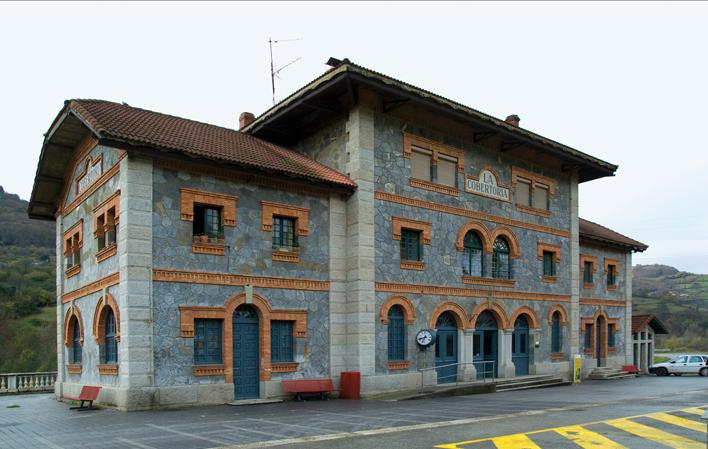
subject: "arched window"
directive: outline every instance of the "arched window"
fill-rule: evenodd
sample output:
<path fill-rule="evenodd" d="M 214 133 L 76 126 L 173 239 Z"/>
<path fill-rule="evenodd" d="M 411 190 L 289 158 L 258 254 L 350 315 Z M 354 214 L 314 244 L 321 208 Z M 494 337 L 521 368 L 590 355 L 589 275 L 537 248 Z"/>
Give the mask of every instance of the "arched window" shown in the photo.
<path fill-rule="evenodd" d="M 561 319 L 560 312 L 557 311 L 552 314 L 551 339 L 551 351 L 557 353 L 562 351 L 562 339 L 561 324 L 560 326 Z"/>
<path fill-rule="evenodd" d="M 470 231 L 464 236 L 463 274 L 471 276 L 483 276 L 483 248 L 481 239 L 476 232 Z"/>
<path fill-rule="evenodd" d="M 493 261 L 492 272 L 493 278 L 506 279 L 510 279 L 511 275 L 510 256 L 509 245 L 505 238 L 499 237 L 494 241 L 493 248 Z"/>
<path fill-rule="evenodd" d="M 74 315 L 72 318 L 72 338 L 70 350 L 70 364 L 82 364 L 82 349 L 81 332 L 81 328 L 78 322 L 78 318 Z"/>
<path fill-rule="evenodd" d="M 405 333 L 404 312 L 400 305 L 394 305 L 389 309 L 387 317 L 388 317 L 388 361 L 397 361 L 405 359 Z"/>
<path fill-rule="evenodd" d="M 118 358 L 117 355 L 116 324 L 116 320 L 113 311 L 109 309 L 106 315 L 105 327 L 104 354 L 104 363 L 117 363 Z"/>

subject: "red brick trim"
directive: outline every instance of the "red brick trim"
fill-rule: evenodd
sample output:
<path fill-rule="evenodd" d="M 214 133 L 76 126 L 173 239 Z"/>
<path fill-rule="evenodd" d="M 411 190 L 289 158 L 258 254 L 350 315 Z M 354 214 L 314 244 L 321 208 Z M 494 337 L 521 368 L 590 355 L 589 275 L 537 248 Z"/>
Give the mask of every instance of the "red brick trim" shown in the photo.
<path fill-rule="evenodd" d="M 404 132 L 403 135 L 403 156 L 410 159 L 413 146 L 425 150 L 432 151 L 432 156 L 431 163 L 436 164 L 439 158 L 439 154 L 443 154 L 457 159 L 457 166 L 458 172 L 464 173 L 464 150 L 440 143 L 430 139 L 425 138 Z"/>
<path fill-rule="evenodd" d="M 612 264 L 615 268 L 615 275 L 617 276 L 619 273 L 619 262 L 618 260 L 605 257 L 604 260 L 604 273 L 607 274 L 608 272 L 608 267 Z"/>
<path fill-rule="evenodd" d="M 296 231 L 298 236 L 307 236 L 309 231 L 309 209 L 301 207 L 286 204 L 276 203 L 268 201 L 261 201 L 262 211 L 262 230 L 268 232 L 272 232 L 273 220 L 273 216 L 281 216 L 296 219 Z"/>
<path fill-rule="evenodd" d="M 597 299 L 599 298 L 580 298 L 580 304 L 583 305 L 609 306 L 614 307 L 626 307 L 626 302 L 623 300 Z"/>
<path fill-rule="evenodd" d="M 77 264 L 69 268 L 65 271 L 65 275 L 67 279 L 72 277 L 80 273 L 81 269 L 81 265 Z"/>
<path fill-rule="evenodd" d="M 101 177 L 89 187 L 87 188 L 79 195 L 67 206 L 58 211 L 61 216 L 65 217 L 75 209 L 97 190 L 119 172 L 120 167 L 120 163 L 127 153 L 123 152 L 114 165 L 103 173 Z"/>
<path fill-rule="evenodd" d="M 116 272 L 99 279 L 62 295 L 62 303 L 67 303 L 71 301 L 88 295 L 102 290 L 103 288 L 107 288 L 120 282 L 120 276 L 119 272 Z"/>
<path fill-rule="evenodd" d="M 117 364 L 99 364 L 97 366 L 99 374 L 100 375 L 113 376 L 117 376 L 119 372 L 119 365 Z"/>
<path fill-rule="evenodd" d="M 561 361 L 565 359 L 565 353 L 561 352 L 553 352 L 555 353 L 551 353 L 550 356 L 551 361 Z"/>
<path fill-rule="evenodd" d="M 552 318 L 554 313 L 557 312 L 560 314 L 560 324 L 565 326 L 568 322 L 568 318 L 567 313 L 564 307 L 560 304 L 555 304 L 550 307 L 547 316 L 547 322 L 549 326 L 552 326 Z"/>
<path fill-rule="evenodd" d="M 476 221 L 469 221 L 462 226 L 458 232 L 456 240 L 456 247 L 457 251 L 464 251 L 464 239 L 468 232 L 472 231 L 476 232 L 482 243 L 484 253 L 492 253 L 492 247 L 493 241 L 490 232 L 486 226 L 480 222 Z"/>
<path fill-rule="evenodd" d="M 180 220 L 193 222 L 194 218 L 194 204 L 200 204 L 218 207 L 222 207 L 221 220 L 222 226 L 236 226 L 236 206 L 238 196 L 186 188 L 180 188 Z"/>
<path fill-rule="evenodd" d="M 437 285 L 385 282 L 375 282 L 375 291 L 380 292 L 386 292 L 402 294 L 416 294 L 449 296 L 483 298 L 488 299 L 490 294 L 490 289 L 478 289 Z M 570 302 L 570 295 L 504 290 L 492 290 L 491 292 L 493 299 L 504 299 L 530 301 Z"/>
<path fill-rule="evenodd" d="M 403 296 L 390 296 L 382 305 L 380 311 L 380 320 L 382 324 L 388 324 L 388 315 L 390 308 L 396 305 L 400 306 L 403 309 L 405 324 L 410 325 L 414 324 L 415 320 L 415 310 L 411 302 Z"/>
<path fill-rule="evenodd" d="M 549 210 L 536 208 L 529 206 L 521 204 L 516 204 L 516 209 L 521 212 L 529 214 L 543 217 L 547 218 L 551 216 L 551 212 Z"/>
<path fill-rule="evenodd" d="M 543 275 L 541 279 L 542 282 L 545 283 L 554 283 L 557 281 L 557 277 L 555 276 Z"/>
<path fill-rule="evenodd" d="M 300 259 L 300 255 L 298 251 L 292 251 L 274 250 L 271 256 L 273 261 L 276 261 L 292 263 L 299 263 Z"/>
<path fill-rule="evenodd" d="M 297 372 L 299 364 L 295 362 L 281 362 L 277 363 L 271 363 L 271 372 L 276 373 L 280 373 Z"/>
<path fill-rule="evenodd" d="M 515 186 L 519 177 L 532 181 L 532 189 L 531 193 L 533 196 L 533 190 L 536 184 L 542 184 L 548 187 L 549 193 L 549 197 L 555 196 L 556 186 L 557 182 L 553 179 L 512 165 L 511 172 L 512 170 L 512 186 Z"/>
<path fill-rule="evenodd" d="M 221 364 L 215 365 L 194 365 L 192 369 L 192 373 L 194 377 L 211 376 L 225 376 L 225 365 Z"/>
<path fill-rule="evenodd" d="M 543 261 L 543 252 L 549 252 L 553 253 L 554 258 L 554 262 L 560 263 L 561 259 L 561 245 L 552 244 L 539 241 L 537 243 L 537 252 L 538 260 Z"/>
<path fill-rule="evenodd" d="M 82 372 L 82 364 L 68 364 L 67 363 L 66 368 L 68 374 L 81 374 Z"/>
<path fill-rule="evenodd" d="M 105 260 L 117 254 L 117 243 L 112 243 L 112 244 L 96 252 L 96 259 L 97 263 L 103 262 Z"/>
<path fill-rule="evenodd" d="M 470 328 L 474 329 L 476 326 L 476 321 L 480 314 L 485 311 L 488 310 L 496 317 L 498 324 L 499 329 L 509 329 L 509 321 L 506 316 L 504 309 L 500 304 L 493 302 L 486 301 L 480 304 L 474 309 L 470 318 Z"/>
<path fill-rule="evenodd" d="M 196 254 L 203 254 L 221 256 L 225 255 L 225 245 L 216 243 L 193 242 L 192 247 L 192 252 Z"/>
<path fill-rule="evenodd" d="M 401 269 L 412 270 L 423 271 L 425 267 L 423 261 L 419 261 L 401 260 L 400 263 L 400 267 Z"/>
<path fill-rule="evenodd" d="M 536 329 L 541 329 L 540 323 L 536 314 L 530 307 L 526 306 L 519 306 L 513 313 L 508 321 L 509 330 L 514 330 L 515 323 L 519 316 L 525 315 L 530 322 L 531 328 Z"/>
<path fill-rule="evenodd" d="M 96 237 L 106 230 L 99 230 L 98 219 L 102 216 L 106 215 L 109 210 L 114 209 L 114 224 L 117 226 L 120 220 L 120 190 L 118 190 L 110 196 L 95 208 L 94 207 L 93 214 L 94 236 Z M 103 226 L 109 226 L 107 224 Z"/>
<path fill-rule="evenodd" d="M 80 310 L 74 303 L 67 310 L 64 321 L 64 344 L 68 347 L 72 345 L 73 341 L 73 334 L 74 326 L 79 325 L 80 343 L 83 347 L 84 339 L 84 332 L 83 321 Z"/>
<path fill-rule="evenodd" d="M 494 229 L 491 233 L 490 238 L 490 242 L 493 244 L 496 239 L 501 236 L 505 238 L 509 244 L 510 248 L 510 256 L 513 258 L 517 258 L 521 257 L 520 246 L 517 239 L 515 235 L 511 229 L 505 226 L 501 226 Z"/>
<path fill-rule="evenodd" d="M 408 361 L 389 361 L 388 364 L 388 369 L 391 370 L 405 370 L 409 369 L 410 362 Z"/>
<path fill-rule="evenodd" d="M 437 305 L 431 314 L 429 319 L 428 326 L 431 329 L 435 329 L 437 325 L 437 321 L 440 316 L 441 315 L 446 312 L 451 312 L 455 319 L 459 329 L 469 329 L 470 325 L 463 307 L 456 303 L 452 302 L 444 302 Z"/>
<path fill-rule="evenodd" d="M 445 185 L 414 178 L 409 178 L 409 182 L 411 187 L 419 188 L 439 193 L 456 197 L 459 197 L 459 191 L 457 188 Z"/>
<path fill-rule="evenodd" d="M 153 281 L 158 282 L 171 282 L 196 284 L 242 286 L 249 285 L 261 288 L 286 289 L 295 290 L 318 291 L 329 291 L 330 281 L 325 281 L 295 278 L 285 278 L 262 276 L 239 275 L 227 273 L 163 269 L 153 269 Z"/>
<path fill-rule="evenodd" d="M 423 244 L 429 245 L 431 243 L 432 225 L 430 222 L 426 222 L 395 216 L 391 216 L 392 224 L 392 236 L 393 240 L 400 240 L 402 229 L 407 229 L 421 232 Z"/>
<path fill-rule="evenodd" d="M 116 341 L 120 341 L 120 310 L 114 298 L 110 293 L 106 292 L 105 301 L 103 296 L 98 299 L 94 313 L 93 328 L 93 335 L 96 342 L 100 344 L 105 338 L 105 322 L 107 315 L 109 309 L 112 310 L 116 321 Z"/>
<path fill-rule="evenodd" d="M 462 283 L 466 284 L 477 285 L 493 286 L 500 287 L 513 287 L 516 285 L 516 281 L 511 279 L 503 279 L 489 278 L 473 276 L 463 275 L 462 278 Z"/>
<path fill-rule="evenodd" d="M 584 272 L 584 268 L 585 262 L 590 262 L 591 264 L 591 270 L 594 274 L 597 270 L 597 257 L 595 256 L 586 255 L 580 254 L 580 272 L 582 273 Z"/>

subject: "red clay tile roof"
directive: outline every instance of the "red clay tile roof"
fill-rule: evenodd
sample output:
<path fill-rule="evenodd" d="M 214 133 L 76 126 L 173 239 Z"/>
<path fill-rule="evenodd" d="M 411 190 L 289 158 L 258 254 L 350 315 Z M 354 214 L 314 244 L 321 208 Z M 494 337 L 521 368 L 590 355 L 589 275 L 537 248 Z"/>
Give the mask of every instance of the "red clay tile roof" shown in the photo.
<path fill-rule="evenodd" d="M 632 239 L 610 229 L 593 222 L 580 218 L 579 221 L 579 233 L 581 238 L 584 237 L 591 240 L 596 240 L 612 244 L 616 244 L 620 246 L 627 247 L 632 250 L 642 252 L 648 248 L 648 245 Z"/>
<path fill-rule="evenodd" d="M 647 314 L 640 315 L 632 315 L 632 333 L 636 333 L 641 331 L 648 325 L 650 325 L 656 334 L 666 334 L 668 333 L 664 325 L 657 319 L 655 315 Z"/>
<path fill-rule="evenodd" d="M 352 189 L 357 188 L 356 183 L 347 176 L 304 155 L 292 150 L 235 130 L 142 109 L 123 104 L 100 100 L 81 100 L 69 100 L 67 107 L 75 113 L 102 138 L 110 138 L 129 143 L 171 150 L 194 156 L 229 162 L 242 166 L 273 171 L 314 181 L 334 184 Z"/>

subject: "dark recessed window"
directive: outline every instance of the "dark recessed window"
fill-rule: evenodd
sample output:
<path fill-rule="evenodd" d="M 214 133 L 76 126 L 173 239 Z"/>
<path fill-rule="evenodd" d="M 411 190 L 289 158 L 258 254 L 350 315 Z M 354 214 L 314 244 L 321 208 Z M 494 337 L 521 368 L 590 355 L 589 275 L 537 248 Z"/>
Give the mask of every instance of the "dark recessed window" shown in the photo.
<path fill-rule="evenodd" d="M 203 205 L 195 205 L 194 208 L 193 235 L 198 236 L 206 235 L 209 238 L 218 238 L 223 237 L 223 228 L 221 222 L 221 208 Z"/>
<path fill-rule="evenodd" d="M 78 321 L 76 317 L 73 318 L 72 341 L 70 357 L 70 363 L 75 364 L 81 364 L 82 362 L 81 330 Z"/>
<path fill-rule="evenodd" d="M 113 312 L 110 308 L 106 315 L 105 322 L 104 363 L 117 363 L 118 359 L 118 352 L 116 334 L 116 320 Z"/>
<path fill-rule="evenodd" d="M 608 343 L 608 347 L 613 348 L 615 347 L 615 325 L 613 324 L 608 324 L 607 329 L 608 337 L 607 339 Z"/>
<path fill-rule="evenodd" d="M 463 265 L 463 274 L 473 276 L 483 276 L 483 249 L 482 242 L 477 233 L 470 231 L 465 235 L 464 242 Z"/>
<path fill-rule="evenodd" d="M 276 363 L 291 362 L 294 360 L 293 329 L 293 321 L 273 320 L 271 323 L 271 361 Z"/>
<path fill-rule="evenodd" d="M 555 266 L 553 258 L 554 253 L 547 251 L 543 251 L 543 274 L 546 276 L 555 276 L 556 274 Z"/>
<path fill-rule="evenodd" d="M 399 361 L 405 359 L 405 333 L 404 314 L 402 309 L 399 305 L 395 305 L 389 309 L 388 316 L 388 361 Z"/>
<path fill-rule="evenodd" d="M 401 238 L 400 242 L 401 248 L 401 260 L 416 261 L 422 260 L 421 235 L 421 231 L 418 231 L 406 229 L 401 229 Z"/>
<path fill-rule="evenodd" d="M 551 344 L 552 348 L 551 347 L 552 352 L 562 352 L 562 331 L 560 321 L 560 312 L 557 311 L 552 314 Z"/>
<path fill-rule="evenodd" d="M 592 262 L 586 262 L 588 261 L 584 262 L 584 283 L 588 283 L 589 284 L 593 283 L 593 281 Z"/>
<path fill-rule="evenodd" d="M 194 319 L 194 364 L 222 364 L 222 320 L 216 319 Z"/>
<path fill-rule="evenodd" d="M 520 205 L 527 206 L 531 206 L 531 181 L 523 178 L 518 178 L 515 188 L 516 203 Z"/>
<path fill-rule="evenodd" d="M 493 278 L 504 279 L 511 279 L 511 265 L 510 267 L 511 260 L 509 254 L 509 246 L 507 241 L 503 237 L 498 237 L 493 244 L 493 264 L 492 269 Z"/>
<path fill-rule="evenodd" d="M 273 249 L 288 248 L 290 249 L 299 247 L 295 231 L 296 225 L 296 219 L 285 217 L 273 216 L 273 238 L 272 243 Z"/>
<path fill-rule="evenodd" d="M 592 333 L 593 325 L 591 324 L 586 324 L 585 326 L 584 341 L 584 345 L 585 349 L 592 349 Z"/>
<path fill-rule="evenodd" d="M 613 265 L 608 265 L 607 276 L 607 286 L 615 286 L 616 284 L 616 267 Z"/>

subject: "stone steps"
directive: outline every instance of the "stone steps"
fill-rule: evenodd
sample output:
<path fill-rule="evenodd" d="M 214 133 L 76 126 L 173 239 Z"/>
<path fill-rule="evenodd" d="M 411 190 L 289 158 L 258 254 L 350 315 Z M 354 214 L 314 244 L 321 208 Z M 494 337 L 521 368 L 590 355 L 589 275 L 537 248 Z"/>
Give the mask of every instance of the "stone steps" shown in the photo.
<path fill-rule="evenodd" d="M 544 376 L 544 378 L 534 379 L 521 379 L 514 381 L 509 381 L 496 385 L 496 392 L 505 391 L 512 391 L 539 388 L 545 388 L 557 386 L 568 385 L 572 383 L 568 381 L 564 381 L 561 377 L 548 376 Z"/>
<path fill-rule="evenodd" d="M 599 380 L 607 380 L 629 378 L 636 377 L 636 375 L 628 373 L 618 368 L 599 367 L 594 369 L 588 376 L 588 379 Z"/>
<path fill-rule="evenodd" d="M 544 388 L 571 384 L 561 378 L 550 375 L 534 375 L 508 379 L 499 379 L 494 381 L 462 383 L 455 385 L 445 385 L 445 384 L 428 387 L 425 391 L 398 398 L 398 400 L 418 399 L 436 397 L 468 395 L 474 394 L 491 393 L 499 391 L 510 391 L 537 388 Z"/>

